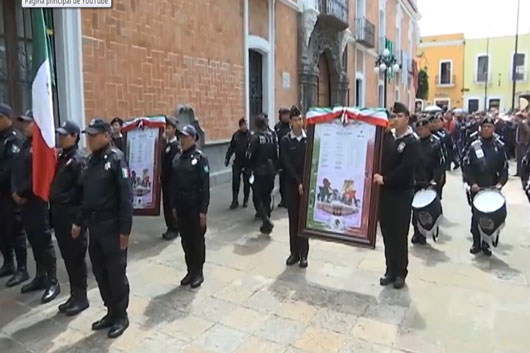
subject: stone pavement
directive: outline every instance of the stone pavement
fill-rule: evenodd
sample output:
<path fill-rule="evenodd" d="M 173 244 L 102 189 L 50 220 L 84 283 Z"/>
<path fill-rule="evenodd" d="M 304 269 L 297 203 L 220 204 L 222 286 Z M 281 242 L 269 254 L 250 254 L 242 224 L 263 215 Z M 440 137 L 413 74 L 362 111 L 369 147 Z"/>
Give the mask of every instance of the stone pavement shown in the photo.
<path fill-rule="evenodd" d="M 92 332 L 89 325 L 105 313 L 94 280 L 90 279 L 91 308 L 73 319 L 58 314 L 56 307 L 66 296 L 69 287 L 64 284 L 61 299 L 47 305 L 39 305 L 39 294 L 19 295 L 18 289 L 0 289 L 0 353 L 36 352 L 227 353 L 442 353 L 528 353 L 530 349 L 530 267 L 529 206 L 517 179 L 512 178 L 504 191 L 509 201 L 507 226 L 502 233 L 499 247 L 492 258 L 470 256 L 469 211 L 458 172 L 449 176 L 443 203 L 446 216 L 439 242 L 425 247 L 410 247 L 410 273 L 406 288 L 400 291 L 378 286 L 378 279 L 385 269 L 381 237 L 375 250 L 312 240 L 308 269 L 285 268 L 284 261 L 288 253 L 288 227 L 285 210 L 275 210 L 276 227 L 271 237 L 260 235 L 251 209 L 228 211 L 228 185 L 213 189 L 207 244 L 206 280 L 201 289 L 179 288 L 178 283 L 184 273 L 183 255 L 179 242 L 167 243 L 158 236 L 164 229 L 159 218 L 136 218 L 128 270 L 131 287 L 130 315 L 131 325 L 125 335 L 113 341 L 106 339 L 106 332 Z"/>

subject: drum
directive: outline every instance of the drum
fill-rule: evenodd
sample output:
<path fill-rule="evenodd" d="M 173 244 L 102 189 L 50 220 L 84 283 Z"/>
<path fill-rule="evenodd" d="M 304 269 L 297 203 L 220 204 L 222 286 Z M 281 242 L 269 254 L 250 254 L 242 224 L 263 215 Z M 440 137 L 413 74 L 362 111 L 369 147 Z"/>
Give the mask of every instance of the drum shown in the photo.
<path fill-rule="evenodd" d="M 506 201 L 504 197 L 500 191 L 496 189 L 487 189 L 477 193 L 473 199 L 473 211 L 478 220 L 478 227 L 483 241 L 496 247 L 498 243 L 498 236 L 503 226 L 504 226 L 507 214 Z"/>
<path fill-rule="evenodd" d="M 417 225 L 422 235 L 427 237 L 432 235 L 435 241 L 438 236 L 438 229 L 442 214 L 442 206 L 438 195 L 436 191 L 431 189 L 423 189 L 416 192 L 413 199 L 412 206 L 414 215 L 417 220 Z"/>

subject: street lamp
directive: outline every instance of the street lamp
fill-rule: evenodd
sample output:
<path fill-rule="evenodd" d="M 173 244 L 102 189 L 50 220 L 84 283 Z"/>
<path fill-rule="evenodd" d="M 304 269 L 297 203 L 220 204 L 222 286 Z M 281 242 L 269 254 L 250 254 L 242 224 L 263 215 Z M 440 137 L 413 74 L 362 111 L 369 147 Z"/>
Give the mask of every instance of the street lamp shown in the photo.
<path fill-rule="evenodd" d="M 394 73 L 400 72 L 400 65 L 395 58 L 390 52 L 388 48 L 385 48 L 380 56 L 379 55 L 376 61 L 376 65 L 374 68 L 374 73 L 378 75 L 382 71 L 384 74 L 384 108 L 386 108 L 387 102 L 387 79 L 388 71 L 390 70 Z"/>

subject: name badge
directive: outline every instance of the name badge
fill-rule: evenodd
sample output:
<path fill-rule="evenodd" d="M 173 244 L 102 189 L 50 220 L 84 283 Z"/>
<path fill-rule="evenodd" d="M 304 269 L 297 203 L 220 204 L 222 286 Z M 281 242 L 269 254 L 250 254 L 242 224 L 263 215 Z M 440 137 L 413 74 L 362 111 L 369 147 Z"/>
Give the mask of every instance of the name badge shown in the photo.
<path fill-rule="evenodd" d="M 172 147 L 168 146 L 165 151 L 167 153 L 169 153 L 171 148 Z"/>
<path fill-rule="evenodd" d="M 483 158 L 484 156 L 483 150 L 482 149 L 478 149 L 477 151 L 476 149 L 476 154 L 477 158 Z"/>
<path fill-rule="evenodd" d="M 194 167 L 196 165 L 198 161 L 196 161 L 198 160 L 194 158 L 195 159 L 192 159 L 191 163 Z"/>

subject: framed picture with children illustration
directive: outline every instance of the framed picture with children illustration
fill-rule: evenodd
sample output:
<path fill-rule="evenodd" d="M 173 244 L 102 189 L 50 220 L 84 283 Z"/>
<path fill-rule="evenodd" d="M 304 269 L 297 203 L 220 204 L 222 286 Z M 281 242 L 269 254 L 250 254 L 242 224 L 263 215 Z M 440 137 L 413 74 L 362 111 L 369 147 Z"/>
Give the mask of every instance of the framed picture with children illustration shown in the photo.
<path fill-rule="evenodd" d="M 308 128 L 308 143 L 304 173 L 304 191 L 302 199 L 299 229 L 301 236 L 314 237 L 366 246 L 375 248 L 378 205 L 378 189 L 373 182 L 373 174 L 379 172 L 383 128 L 389 126 L 386 111 L 382 109 L 362 109 L 337 107 L 333 109 L 311 108 L 306 115 Z"/>
<path fill-rule="evenodd" d="M 166 117 L 162 115 L 158 116 L 138 117 L 125 121 L 122 128 L 122 132 L 124 136 L 125 154 L 129 164 L 130 174 L 133 192 L 133 205 L 134 215 L 160 216 L 161 187 L 160 179 L 161 167 L 161 159 L 163 144 L 163 134 L 166 122 Z"/>

